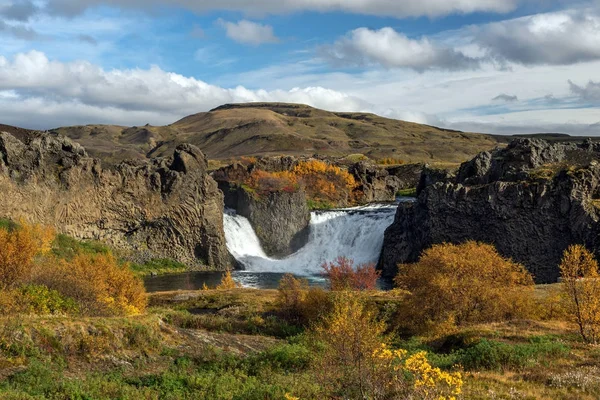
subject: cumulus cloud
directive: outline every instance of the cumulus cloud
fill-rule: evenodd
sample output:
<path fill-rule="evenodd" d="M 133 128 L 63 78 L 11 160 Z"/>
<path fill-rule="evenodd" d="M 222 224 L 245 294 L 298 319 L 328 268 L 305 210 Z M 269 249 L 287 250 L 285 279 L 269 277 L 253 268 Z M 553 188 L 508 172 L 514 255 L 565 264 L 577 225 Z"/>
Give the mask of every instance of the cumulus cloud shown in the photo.
<path fill-rule="evenodd" d="M 515 95 L 500 94 L 492 99 L 492 101 L 504 102 L 508 103 L 512 102 L 516 102 L 518 101 L 518 97 Z"/>
<path fill-rule="evenodd" d="M 317 86 L 284 90 L 250 90 L 240 86 L 233 88 L 222 88 L 196 79 L 165 71 L 158 67 L 142 69 L 105 70 L 91 63 L 82 61 L 65 63 L 50 60 L 41 52 L 20 53 L 11 60 L 0 56 L 0 94 L 6 94 L 0 97 L 0 120 L 38 128 L 51 126 L 48 121 L 61 125 L 84 122 L 118 122 L 132 125 L 148 122 L 158 124 L 167 124 L 186 115 L 210 109 L 225 103 L 252 102 L 286 102 L 303 103 L 325 109 L 343 111 L 364 111 L 369 106 L 361 100 L 344 93 Z"/>
<path fill-rule="evenodd" d="M 0 5 L 0 16 L 8 20 L 12 20 L 24 22 L 28 20 L 35 14 L 39 11 L 38 7 L 30 0 L 17 0 L 4 5 Z"/>
<path fill-rule="evenodd" d="M 359 28 L 352 31 L 332 45 L 323 47 L 321 51 L 330 62 L 343 65 L 364 65 L 375 63 L 388 68 L 399 67 L 406 67 L 421 71 L 432 69 L 457 70 L 477 67 L 479 63 L 477 59 L 471 58 L 456 50 L 433 43 L 427 38 L 411 39 L 391 28 L 387 27 L 377 30 L 373 30 L 366 28 Z"/>
<path fill-rule="evenodd" d="M 233 0 L 208 0 L 204 1 L 190 0 L 52 0 L 48 6 L 51 12 L 62 15 L 72 16 L 82 13 L 88 8 L 100 5 L 146 9 L 150 7 L 167 5 L 186 8 L 196 12 L 203 12 L 211 10 L 223 10 L 240 11 L 251 15 L 262 14 L 277 14 L 306 11 L 328 12 L 335 11 L 400 18 L 425 16 L 436 17 L 452 14 L 464 14 L 476 12 L 487 12 L 504 13 L 514 10 L 519 0 L 404 0 L 400 1 L 380 0 Z"/>
<path fill-rule="evenodd" d="M 534 15 L 521 18 L 493 23 L 475 28 L 471 32 L 474 42 L 486 50 L 489 56 L 501 61 L 506 61 L 526 65 L 567 65 L 600 59 L 600 17 L 597 12 L 593 12 L 589 10 L 578 10 Z"/>
<path fill-rule="evenodd" d="M 268 43 L 276 43 L 280 41 L 275 35 L 271 26 L 253 22 L 246 20 L 242 20 L 237 22 L 231 22 L 219 19 L 217 23 L 224 28 L 228 37 L 237 42 L 245 44 L 258 45 Z"/>
<path fill-rule="evenodd" d="M 580 86 L 576 84 L 569 80 L 569 83 L 571 92 L 579 97 L 584 101 L 594 103 L 600 103 L 600 82 L 589 81 L 586 86 Z"/>

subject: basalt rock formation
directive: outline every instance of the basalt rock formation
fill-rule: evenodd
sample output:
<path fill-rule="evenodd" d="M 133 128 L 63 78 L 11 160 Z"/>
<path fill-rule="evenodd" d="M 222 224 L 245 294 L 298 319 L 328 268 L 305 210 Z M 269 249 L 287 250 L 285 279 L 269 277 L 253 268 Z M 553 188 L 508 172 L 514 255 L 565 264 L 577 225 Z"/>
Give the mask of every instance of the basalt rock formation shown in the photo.
<path fill-rule="evenodd" d="M 266 254 L 271 257 L 281 258 L 292 254 L 305 245 L 308 238 L 308 228 L 310 220 L 310 211 L 307 206 L 306 195 L 303 190 L 292 192 L 273 192 L 259 196 L 243 187 L 239 182 L 244 182 L 255 168 L 271 172 L 278 172 L 292 169 L 298 161 L 292 157 L 271 157 L 259 159 L 255 164 L 248 166 L 236 163 L 212 173 L 219 186 L 225 195 L 225 207 L 236 210 L 238 214 L 247 218 L 253 227 Z"/>
<path fill-rule="evenodd" d="M 380 202 L 386 202 L 395 201 L 398 190 L 415 188 L 419 182 L 424 165 L 420 164 L 411 164 L 392 167 L 387 167 L 379 166 L 363 161 L 350 166 L 349 171 L 354 177 L 358 185 L 358 189 L 362 194 L 360 201 L 361 203 Z"/>
<path fill-rule="evenodd" d="M 423 250 L 434 244 L 463 242 L 467 240 L 475 240 L 494 244 L 501 254 L 524 264 L 539 283 L 556 282 L 559 276 L 559 265 L 563 251 L 571 244 L 582 243 L 600 256 L 600 163 L 600 146 L 589 141 L 582 144 L 551 144 L 542 140 L 520 139 L 512 142 L 507 148 L 481 153 L 472 160 L 463 164 L 454 176 L 427 169 L 423 172 L 416 202 L 400 205 L 393 225 L 387 229 L 380 262 L 384 275 L 395 276 L 398 264 L 415 262 Z"/>
<path fill-rule="evenodd" d="M 199 148 L 184 144 L 178 146 L 170 157 L 124 162 L 107 169 L 103 168 L 99 160 L 90 158 L 82 146 L 63 136 L 38 132 L 7 133 L 1 132 L 0 140 L 0 216 L 16 220 L 21 219 L 56 227 L 58 231 L 80 239 L 100 240 L 115 247 L 126 257 L 139 261 L 155 258 L 170 258 L 187 264 L 192 267 L 218 269 L 228 268 L 231 262 L 226 247 L 222 221 L 223 195 L 207 172 L 207 160 Z"/>

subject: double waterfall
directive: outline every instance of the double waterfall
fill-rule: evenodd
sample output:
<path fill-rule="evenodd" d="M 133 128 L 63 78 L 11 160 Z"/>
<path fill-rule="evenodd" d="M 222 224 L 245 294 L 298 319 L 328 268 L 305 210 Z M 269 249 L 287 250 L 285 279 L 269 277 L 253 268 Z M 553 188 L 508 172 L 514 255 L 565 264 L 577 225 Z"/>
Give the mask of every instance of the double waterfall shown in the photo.
<path fill-rule="evenodd" d="M 369 206 L 329 211 L 317 211 L 311 213 L 310 230 L 307 244 L 297 252 L 283 259 L 271 259 L 264 252 L 254 230 L 247 219 L 238 215 L 233 210 L 227 210 L 224 216 L 224 224 L 227 246 L 230 252 L 246 271 L 258 273 L 290 273 L 307 276 L 320 273 L 322 264 L 342 256 L 353 259 L 356 265 L 364 263 L 377 263 L 383 243 L 385 229 L 393 223 L 397 205 L 371 205 Z"/>

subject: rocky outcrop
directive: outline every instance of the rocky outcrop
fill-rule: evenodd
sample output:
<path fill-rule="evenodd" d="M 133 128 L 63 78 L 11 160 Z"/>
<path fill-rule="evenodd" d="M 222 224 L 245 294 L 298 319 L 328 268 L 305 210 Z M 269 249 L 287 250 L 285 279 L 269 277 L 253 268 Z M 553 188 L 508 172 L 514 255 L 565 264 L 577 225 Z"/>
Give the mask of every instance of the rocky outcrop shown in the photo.
<path fill-rule="evenodd" d="M 267 193 L 259 195 L 247 189 L 240 183 L 246 180 L 254 169 L 276 172 L 291 170 L 297 164 L 297 159 L 290 157 L 270 157 L 258 159 L 253 165 L 244 165 L 240 163 L 235 163 L 214 172 L 213 176 L 225 195 L 225 205 L 248 219 L 255 231 L 266 254 L 272 257 L 281 258 L 292 254 L 305 245 L 308 238 L 308 227 L 310 220 L 310 211 L 307 204 L 305 191 L 301 190 L 290 192 L 282 191 Z"/>
<path fill-rule="evenodd" d="M 461 166 L 455 177 L 430 170 L 424 170 L 416 202 L 400 205 L 393 225 L 387 229 L 380 262 L 384 275 L 393 277 L 399 263 L 415 262 L 423 250 L 434 244 L 447 242 L 456 243 L 473 240 L 494 244 L 501 254 L 524 264 L 534 275 L 537 282 L 555 282 L 559 275 L 558 267 L 563 252 L 570 244 L 581 243 L 600 255 L 600 226 L 597 206 L 600 195 L 600 169 L 598 148 L 594 145 L 552 144 L 539 140 L 521 139 L 513 142 L 506 148 L 483 153 Z"/>
<path fill-rule="evenodd" d="M 195 267 L 218 269 L 229 268 L 230 261 L 225 242 L 222 217 L 223 207 L 223 194 L 219 191 L 216 182 L 207 174 L 207 160 L 198 148 L 185 144 L 178 146 L 171 157 L 140 161 L 124 162 L 108 169 L 103 168 L 99 160 L 90 158 L 81 146 L 64 137 L 45 133 L 32 133 L 18 137 L 8 133 L 0 133 L 0 216 L 15 219 L 23 218 L 32 222 L 53 226 L 60 232 L 82 239 L 100 240 L 113 246 L 126 256 L 137 261 L 153 258 L 171 258 Z"/>
<path fill-rule="evenodd" d="M 361 194 L 360 203 L 381 202 L 387 202 L 396 200 L 398 191 L 404 189 L 415 188 L 419 181 L 423 167 L 421 164 L 414 164 L 391 167 L 385 167 L 374 165 L 366 161 L 362 161 L 349 166 L 349 171 L 354 177 L 358 185 L 357 190 Z"/>
<path fill-rule="evenodd" d="M 238 186 L 225 186 L 220 182 L 220 187 L 224 190 L 227 208 L 235 209 L 238 214 L 247 218 L 253 227 L 265 253 L 270 257 L 281 258 L 292 254 L 304 246 L 308 239 L 308 227 L 310 220 L 310 212 L 308 208 L 304 191 L 288 192 L 272 192 L 259 197 Z"/>

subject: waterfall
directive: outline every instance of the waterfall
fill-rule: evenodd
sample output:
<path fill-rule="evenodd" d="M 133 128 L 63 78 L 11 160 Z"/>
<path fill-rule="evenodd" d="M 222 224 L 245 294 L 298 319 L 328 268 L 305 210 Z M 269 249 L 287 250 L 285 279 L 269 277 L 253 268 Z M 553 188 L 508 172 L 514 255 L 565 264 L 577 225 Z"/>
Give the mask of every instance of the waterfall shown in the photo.
<path fill-rule="evenodd" d="M 345 256 L 354 260 L 355 265 L 365 263 L 376 263 L 382 247 L 385 229 L 393 223 L 397 205 L 371 205 L 370 206 L 324 211 L 311 212 L 310 231 L 307 244 L 297 252 L 283 259 L 278 260 L 267 257 L 249 221 L 231 210 L 226 210 L 224 217 L 224 224 L 227 246 L 231 254 L 250 272 L 261 272 L 292 273 L 298 275 L 313 275 L 321 272 L 320 266 L 325 262 L 334 260 L 339 256 Z"/>

